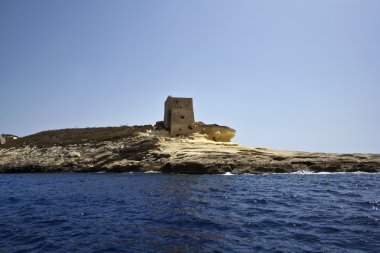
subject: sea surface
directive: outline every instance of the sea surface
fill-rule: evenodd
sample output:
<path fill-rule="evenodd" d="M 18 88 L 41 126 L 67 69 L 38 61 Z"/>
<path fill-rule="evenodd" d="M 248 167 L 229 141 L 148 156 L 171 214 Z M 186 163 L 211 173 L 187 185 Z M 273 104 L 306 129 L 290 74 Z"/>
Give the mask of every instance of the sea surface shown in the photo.
<path fill-rule="evenodd" d="M 0 252 L 380 252 L 380 174 L 353 173 L 329 174 L 301 174 L 233 175 L 186 175 L 131 173 L 122 174 L 104 173 L 48 173 L 42 174 L 0 174 Z"/>

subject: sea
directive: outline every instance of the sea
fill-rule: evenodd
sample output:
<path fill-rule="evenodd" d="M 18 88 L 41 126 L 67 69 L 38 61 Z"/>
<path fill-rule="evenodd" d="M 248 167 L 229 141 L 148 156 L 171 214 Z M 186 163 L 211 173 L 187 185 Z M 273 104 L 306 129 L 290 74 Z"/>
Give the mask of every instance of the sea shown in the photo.
<path fill-rule="evenodd" d="M 300 173 L 290 174 L 238 175 L 189 175 L 146 173 L 49 173 L 23 174 L 0 174 L 0 252 L 207 252 L 380 252 L 380 174 L 354 173 Z"/>

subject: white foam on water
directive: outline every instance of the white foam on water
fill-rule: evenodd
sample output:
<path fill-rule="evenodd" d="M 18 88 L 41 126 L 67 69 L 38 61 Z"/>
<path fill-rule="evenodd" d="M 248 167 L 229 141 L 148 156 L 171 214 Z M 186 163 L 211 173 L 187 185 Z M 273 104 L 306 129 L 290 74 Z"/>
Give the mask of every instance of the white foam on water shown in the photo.
<path fill-rule="evenodd" d="M 143 172 L 149 174 L 153 174 L 162 173 L 158 171 L 154 171 L 150 170 L 150 171 Z"/>
<path fill-rule="evenodd" d="M 99 171 L 97 172 L 94 173 L 101 174 L 106 173 L 106 171 Z"/>
<path fill-rule="evenodd" d="M 299 170 L 301 171 L 298 171 L 290 173 L 288 174 L 316 174 L 316 173 L 309 171 L 303 170 Z"/>
<path fill-rule="evenodd" d="M 227 172 L 222 175 L 230 175 L 228 176 L 233 175 L 235 175 L 230 172 Z"/>
<path fill-rule="evenodd" d="M 358 172 L 350 172 L 348 173 L 357 174 L 380 174 L 380 172 L 370 172 L 372 173 L 368 172 L 356 171 Z"/>

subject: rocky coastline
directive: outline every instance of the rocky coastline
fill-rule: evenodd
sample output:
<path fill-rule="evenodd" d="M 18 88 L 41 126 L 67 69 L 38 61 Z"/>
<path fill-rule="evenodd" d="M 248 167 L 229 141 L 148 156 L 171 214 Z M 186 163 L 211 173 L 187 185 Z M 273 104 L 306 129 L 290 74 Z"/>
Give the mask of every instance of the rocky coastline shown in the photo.
<path fill-rule="evenodd" d="M 127 137 L 111 140 L 88 143 L 84 142 L 75 144 L 42 146 L 25 145 L 12 147 L 0 147 L 0 173 L 57 172 L 95 172 L 99 171 L 114 172 L 142 172 L 153 171 L 167 173 L 205 174 L 222 174 L 226 173 L 239 174 L 250 173 L 254 174 L 271 173 L 290 173 L 299 171 L 318 172 L 380 172 L 380 154 L 341 154 L 283 151 L 261 148 L 247 148 L 236 143 L 211 140 L 209 135 L 202 133 L 195 133 L 189 136 L 169 137 L 162 132 L 149 129 Z M 223 138 L 229 133 L 223 133 Z"/>

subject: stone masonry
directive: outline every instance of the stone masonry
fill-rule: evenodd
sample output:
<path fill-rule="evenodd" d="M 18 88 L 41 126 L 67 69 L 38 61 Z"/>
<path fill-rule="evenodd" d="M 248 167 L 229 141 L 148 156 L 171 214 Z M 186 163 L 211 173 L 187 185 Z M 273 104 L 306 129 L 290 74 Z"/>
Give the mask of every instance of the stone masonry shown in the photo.
<path fill-rule="evenodd" d="M 191 134 L 195 132 L 194 126 L 195 124 L 193 106 L 193 102 L 192 98 L 185 98 L 173 97 L 169 96 L 165 103 L 165 107 L 164 122 L 165 128 L 169 130 L 170 136 L 175 136 Z"/>

